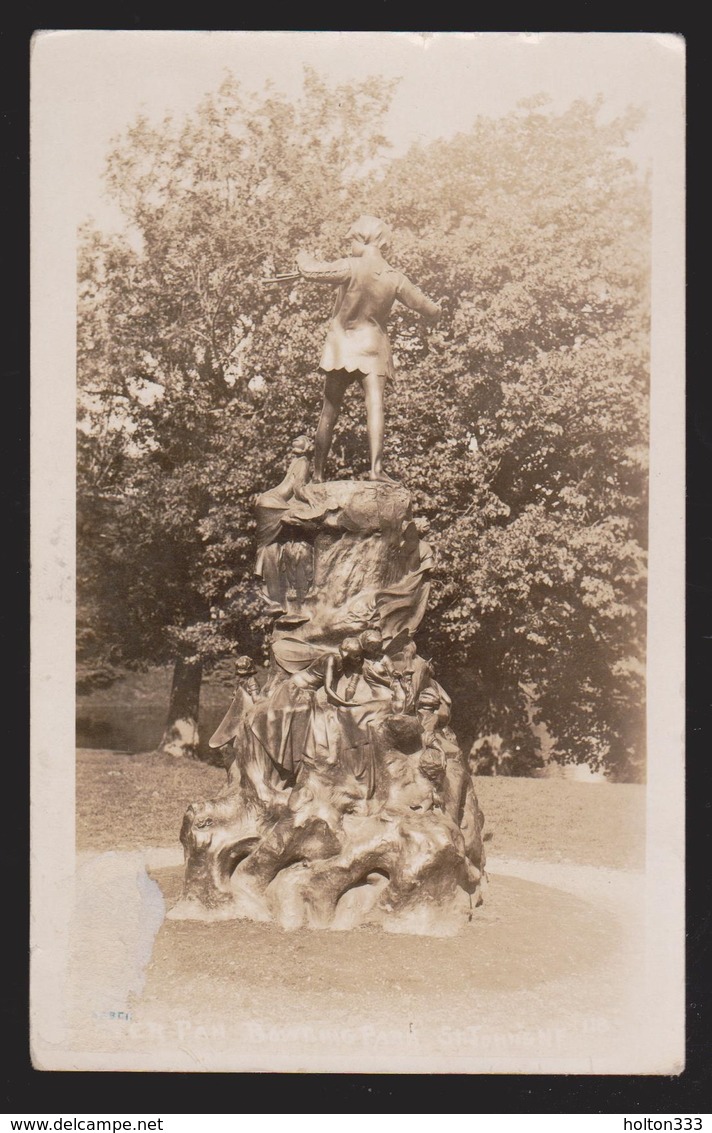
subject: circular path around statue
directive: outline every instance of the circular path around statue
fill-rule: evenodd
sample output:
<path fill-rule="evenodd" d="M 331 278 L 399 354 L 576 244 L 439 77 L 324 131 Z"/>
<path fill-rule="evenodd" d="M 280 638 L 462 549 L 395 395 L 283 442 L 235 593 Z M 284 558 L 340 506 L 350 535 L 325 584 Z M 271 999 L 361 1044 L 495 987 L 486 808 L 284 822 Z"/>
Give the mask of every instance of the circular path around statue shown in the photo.
<path fill-rule="evenodd" d="M 407 936 L 364 927 L 347 933 L 301 930 L 290 934 L 272 925 L 242 921 L 206 924 L 162 919 L 181 894 L 183 867 L 174 850 L 80 855 L 74 938 L 81 981 L 75 996 L 76 1043 L 84 1050 L 114 1051 L 117 1068 L 145 1067 L 159 1069 L 289 1069 L 461 1071 L 510 1069 L 513 1057 L 524 1071 L 602 1072 L 629 1050 L 636 1014 L 636 979 L 642 968 L 638 930 L 643 882 L 642 873 L 570 865 L 491 859 L 485 904 L 458 936 L 446 938 Z M 91 949 L 92 925 L 102 918 L 102 891 L 115 902 L 121 878 L 122 926 L 114 952 L 101 956 L 101 972 L 93 976 L 86 966 L 97 962 Z M 92 892 L 92 900 L 83 906 L 82 891 Z"/>

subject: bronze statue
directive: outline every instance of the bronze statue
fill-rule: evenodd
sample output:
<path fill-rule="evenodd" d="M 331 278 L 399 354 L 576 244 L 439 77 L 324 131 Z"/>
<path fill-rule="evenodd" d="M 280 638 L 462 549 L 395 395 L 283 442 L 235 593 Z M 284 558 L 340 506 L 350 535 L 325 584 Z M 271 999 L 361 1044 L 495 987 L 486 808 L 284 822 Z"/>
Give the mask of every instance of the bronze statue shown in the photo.
<path fill-rule="evenodd" d="M 353 381 L 361 382 L 366 406 L 371 480 L 392 481 L 383 470 L 384 410 L 384 392 L 386 381 L 394 377 L 393 361 L 385 323 L 396 299 L 433 322 L 440 316 L 440 309 L 402 273 L 389 265 L 383 255 L 390 242 L 390 230 L 380 219 L 362 215 L 345 234 L 352 240 L 351 256 L 328 263 L 318 261 L 304 251 L 297 256 L 298 270 L 306 280 L 338 287 L 333 313 L 319 367 L 326 373 L 323 406 L 315 440 L 314 481 L 321 482 L 336 422 L 346 390 Z"/>
<path fill-rule="evenodd" d="M 257 669 L 252 659 L 246 655 L 242 655 L 237 658 L 235 666 L 236 683 L 233 701 L 221 723 L 209 741 L 209 746 L 214 749 L 222 747 L 229 743 L 237 734 L 243 719 L 260 695 L 260 687 L 256 677 Z"/>
<path fill-rule="evenodd" d="M 380 630 L 374 628 L 363 631 L 359 637 L 364 654 L 363 675 L 371 689 L 374 700 L 385 697 L 390 701 L 394 712 L 401 712 L 405 705 L 405 691 L 395 666 L 386 652 L 382 635 Z"/>
<path fill-rule="evenodd" d="M 363 659 L 359 639 L 348 638 L 343 640 L 337 652 L 325 652 L 278 684 L 268 697 L 259 700 L 249 718 L 249 728 L 273 763 L 286 778 L 294 779 L 304 757 L 312 755 L 318 738 L 325 734 L 328 745 L 328 729 L 323 726 L 321 707 L 317 701 L 317 693 L 323 688 L 327 703 L 346 709 L 351 702 L 349 698 L 340 696 L 337 691 L 339 678 L 358 670 Z"/>
<path fill-rule="evenodd" d="M 262 699 L 262 693 L 256 674 L 257 670 L 254 662 L 249 656 L 243 655 L 237 658 L 235 668 L 237 678 L 234 697 L 225 716 L 209 741 L 211 749 L 222 749 L 224 765 L 228 773 L 228 784 L 231 789 L 236 782 L 246 788 L 251 796 L 270 803 L 273 793 L 273 782 L 276 777 L 269 762 L 252 740 L 249 723 L 256 704 Z"/>
<path fill-rule="evenodd" d="M 257 538 L 258 553 L 254 572 L 261 580 L 270 615 L 279 616 L 287 613 L 287 598 L 293 596 L 301 601 L 311 586 L 312 559 L 311 548 L 304 544 L 279 538 L 283 522 L 295 493 L 309 481 L 311 474 L 311 444 L 306 436 L 299 436 L 292 443 L 292 460 L 283 479 L 279 484 L 260 495 L 256 500 Z"/>
<path fill-rule="evenodd" d="M 301 252 L 298 274 L 283 273 L 264 283 L 283 283 L 299 277 L 335 286 L 335 306 L 320 364 L 325 374 L 324 402 L 316 437 L 313 476 L 306 437 L 293 441 L 291 462 L 281 482 L 257 498 L 257 566 L 270 617 L 268 679 L 257 682 L 254 663 L 241 657 L 234 701 L 210 743 L 223 749 L 232 743 L 227 785 L 215 799 L 189 805 L 180 835 L 187 857 L 183 899 L 170 915 L 207 919 L 246 918 L 291 928 L 343 928 L 380 924 L 392 931 L 444 935 L 468 924 L 486 878 L 481 814 L 466 760 L 449 725 L 452 700 L 434 676 L 433 663 L 418 654 L 414 636 L 425 614 L 434 562 L 426 518 L 414 519 L 412 495 L 383 472 L 383 390 L 394 369 L 385 323 L 396 299 L 431 319 L 440 309 L 383 258 L 391 234 L 381 221 L 364 215 L 350 228 L 351 256 L 324 264 Z M 360 381 L 366 401 L 371 483 L 348 480 L 324 482 L 324 472 L 337 416 L 348 385 Z"/>

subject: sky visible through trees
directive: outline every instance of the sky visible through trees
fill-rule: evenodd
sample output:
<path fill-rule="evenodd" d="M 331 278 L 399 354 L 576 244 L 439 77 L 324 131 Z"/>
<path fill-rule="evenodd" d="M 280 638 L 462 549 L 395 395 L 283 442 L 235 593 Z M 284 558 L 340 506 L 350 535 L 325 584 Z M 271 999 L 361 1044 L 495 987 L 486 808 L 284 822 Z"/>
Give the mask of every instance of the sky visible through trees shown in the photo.
<path fill-rule="evenodd" d="M 650 216 L 646 174 L 629 156 L 641 116 L 635 108 L 612 117 L 595 97 L 554 106 L 545 96 L 529 98 L 501 117 L 478 116 L 470 128 L 392 154 L 383 130 L 398 84 L 382 77 L 334 82 L 307 68 L 298 98 L 271 88 L 256 93 L 228 76 L 193 110 L 159 122 L 141 116 L 117 138 L 106 158 L 106 188 L 125 221 L 124 232 L 87 224 L 81 229 L 78 267 L 79 533 L 80 671 L 85 682 L 116 665 L 182 661 L 201 666 L 234 651 L 259 653 L 265 627 L 254 579 L 254 496 L 280 478 L 293 436 L 314 432 L 321 392 L 317 366 L 330 297 L 300 284 L 276 291 L 260 287 L 260 277 L 291 268 L 300 246 L 328 258 L 344 254 L 344 230 L 361 211 L 384 217 L 395 232 L 391 259 L 445 308 L 440 326 L 427 332 L 404 308 L 394 314 L 390 331 L 400 377 L 388 392 L 386 468 L 409 487 L 438 556 L 430 605 L 419 646 L 465 707 L 458 725 L 466 737 L 500 736 L 512 770 L 524 773 L 538 764 L 543 724 L 560 760 L 587 763 L 622 779 L 640 778 L 644 763 L 645 630 Z M 362 406 L 353 396 L 336 431 L 330 476 L 359 475 L 366 465 Z"/>

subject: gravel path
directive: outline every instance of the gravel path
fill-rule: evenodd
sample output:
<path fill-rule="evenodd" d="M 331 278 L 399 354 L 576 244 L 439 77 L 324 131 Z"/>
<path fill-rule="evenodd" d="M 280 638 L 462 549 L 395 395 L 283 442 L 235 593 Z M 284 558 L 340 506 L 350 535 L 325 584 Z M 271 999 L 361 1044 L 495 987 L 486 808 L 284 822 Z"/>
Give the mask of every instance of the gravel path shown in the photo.
<path fill-rule="evenodd" d="M 643 870 L 618 870 L 600 867 L 510 859 L 501 859 L 493 856 L 488 859 L 487 870 L 491 876 L 501 875 L 519 878 L 550 887 L 599 904 L 628 919 L 633 908 L 641 905 L 644 894 L 645 874 Z"/>
<path fill-rule="evenodd" d="M 241 921 L 212 924 L 166 921 L 163 916 L 180 894 L 183 866 L 181 849 L 160 847 L 140 851 L 79 855 L 77 914 L 75 918 L 75 1043 L 82 1051 L 77 1065 L 90 1066 L 96 1049 L 117 1069 L 293 1069 L 489 1071 L 518 1068 L 523 1072 L 613 1072 L 636 1049 L 634 977 L 640 966 L 634 918 L 643 875 L 632 871 L 491 857 L 486 902 L 463 933 L 447 939 L 401 936 L 366 928 L 350 933 L 308 931 L 286 933 L 274 926 Z M 120 926 L 107 949 L 107 924 L 120 906 Z"/>

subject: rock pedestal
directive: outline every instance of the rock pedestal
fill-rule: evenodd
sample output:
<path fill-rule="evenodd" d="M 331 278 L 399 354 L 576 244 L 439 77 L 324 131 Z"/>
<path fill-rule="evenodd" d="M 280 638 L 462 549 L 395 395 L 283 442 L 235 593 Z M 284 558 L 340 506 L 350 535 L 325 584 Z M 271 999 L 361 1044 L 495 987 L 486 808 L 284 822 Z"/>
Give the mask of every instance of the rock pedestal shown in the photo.
<path fill-rule="evenodd" d="M 375 482 L 337 481 L 304 486 L 280 514 L 280 527 L 271 543 L 260 553 L 260 570 L 267 595 L 287 615 L 276 623 L 275 636 L 283 636 L 290 621 L 301 622 L 300 639 L 337 646 L 345 636 L 357 633 L 371 625 L 379 625 L 387 643 L 403 630 L 414 633 L 426 609 L 429 586 L 428 572 L 432 563 L 430 548 L 421 541 L 412 518 L 410 494 L 401 486 Z M 258 502 L 258 512 L 275 510 Z"/>
<path fill-rule="evenodd" d="M 484 878 L 483 821 L 465 759 L 449 726 L 450 700 L 412 640 L 427 605 L 432 554 L 413 521 L 409 493 L 399 484 L 340 481 L 303 485 L 289 500 L 268 491 L 258 501 L 259 572 L 268 609 L 273 616 L 268 679 L 259 691 L 253 678 L 241 678 L 231 707 L 212 742 L 227 751 L 228 783 L 218 798 L 189 806 L 180 833 L 186 856 L 185 892 L 170 916 L 203 920 L 245 918 L 274 922 L 287 929 L 304 927 L 345 929 L 379 923 L 385 930 L 439 935 L 456 932 L 481 901 Z"/>

